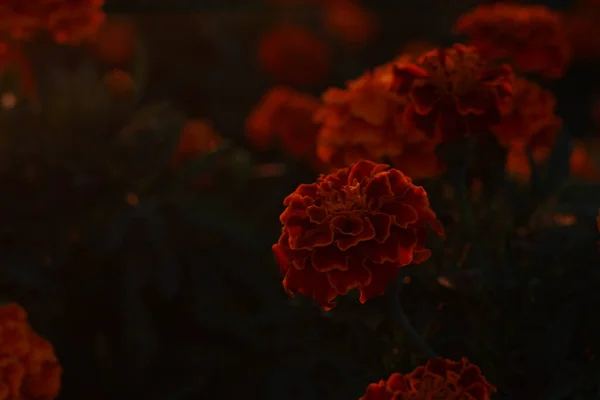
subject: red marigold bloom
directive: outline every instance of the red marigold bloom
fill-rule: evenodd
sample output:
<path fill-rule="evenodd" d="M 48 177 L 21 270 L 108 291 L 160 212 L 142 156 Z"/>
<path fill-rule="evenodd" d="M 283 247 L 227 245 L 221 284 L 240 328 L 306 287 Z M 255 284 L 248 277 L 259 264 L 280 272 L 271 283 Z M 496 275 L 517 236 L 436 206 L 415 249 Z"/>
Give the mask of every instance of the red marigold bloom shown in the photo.
<path fill-rule="evenodd" d="M 189 120 L 182 130 L 178 147 L 173 160 L 173 167 L 176 169 L 189 160 L 193 158 L 212 151 L 215 151 L 221 142 L 221 138 L 219 134 L 208 121 L 202 120 Z"/>
<path fill-rule="evenodd" d="M 54 353 L 53 346 L 47 341 L 35 333 L 28 323 L 26 311 L 17 304 L 11 303 L 0 308 L 0 400 L 51 400 L 57 397 L 60 389 L 61 367 Z"/>
<path fill-rule="evenodd" d="M 4 0 L 0 5 L 0 32 L 16 40 L 27 39 L 40 32 L 49 32 L 58 43 L 78 43 L 94 35 L 104 20 L 105 16 L 102 10 L 104 0 Z"/>
<path fill-rule="evenodd" d="M 570 154 L 569 162 L 570 172 L 572 176 L 595 181 L 600 179 L 600 167 L 597 165 L 592 156 L 593 152 L 590 151 L 583 141 L 574 141 L 572 145 L 571 156 Z"/>
<path fill-rule="evenodd" d="M 359 49 L 365 46 L 368 41 L 376 34 L 377 22 L 375 16 L 354 0 L 344 0 L 342 1 L 331 1 L 326 3 L 323 10 L 323 25 L 328 32 L 333 36 L 341 40 L 344 44 L 353 49 Z"/>
<path fill-rule="evenodd" d="M 92 44 L 95 55 L 101 60 L 112 67 L 122 67 L 128 64 L 132 59 L 136 50 L 138 36 L 133 21 L 124 17 L 109 17 L 101 27 L 92 40 Z"/>
<path fill-rule="evenodd" d="M 432 399 L 455 400 L 489 400 L 492 393 L 496 391 L 495 387 L 488 383 L 478 367 L 473 364 L 469 364 L 466 357 L 457 362 L 441 358 L 437 358 L 428 361 L 426 365 L 418 367 L 412 372 L 406 375 L 395 373 L 390 376 L 387 381 L 370 384 L 361 400 L 411 400 Z"/>
<path fill-rule="evenodd" d="M 555 114 L 556 100 L 552 92 L 545 90 L 535 83 L 519 77 L 515 82 L 513 106 L 512 111 L 501 120 L 500 124 L 493 126 L 492 130 L 496 135 L 500 144 L 506 147 L 523 147 L 530 146 L 534 148 L 544 147 L 551 148 L 554 144 L 557 134 L 562 126 L 562 119 Z"/>
<path fill-rule="evenodd" d="M 396 277 L 400 267 L 413 263 L 422 263 L 430 257 L 431 251 L 425 247 L 429 226 L 443 238 L 443 227 L 430 207 L 427 194 L 422 187 L 413 185 L 412 180 L 400 172 L 385 165 L 363 160 L 348 168 L 340 169 L 328 175 L 321 175 L 315 183 L 301 185 L 284 200 L 285 209 L 280 218 L 283 225 L 282 235 L 273 249 L 283 277 L 283 287 L 291 297 L 296 291 L 313 299 L 326 310 L 335 307 L 334 298 L 338 295 L 346 295 L 350 289 L 359 288 L 361 302 L 383 294 L 386 286 Z"/>
<path fill-rule="evenodd" d="M 503 115 L 510 111 L 512 103 L 514 76 L 512 69 L 506 64 L 496 67 L 488 66 L 473 47 L 456 44 L 452 48 L 446 49 L 440 48 L 424 53 L 416 63 L 404 62 L 397 63 L 394 68 L 395 81 L 392 86 L 401 94 L 409 94 L 409 102 L 404 111 L 404 121 L 422 131 L 437 142 L 443 142 L 488 131 L 490 126 L 499 123 Z"/>
<path fill-rule="evenodd" d="M 569 64 L 571 57 L 571 51 L 561 14 L 552 11 L 545 6 L 535 5 L 530 6 L 506 3 L 496 3 L 479 6 L 459 19 L 455 26 L 455 32 L 469 35 L 471 45 L 475 46 L 483 56 L 493 60 L 509 60 L 516 69 L 526 73 L 538 73 L 549 78 L 558 78 L 563 75 Z"/>
<path fill-rule="evenodd" d="M 134 93 L 136 88 L 135 83 L 132 76 L 128 73 L 124 71 L 118 69 L 114 69 L 109 71 L 104 75 L 103 80 L 104 85 L 108 92 L 112 96 L 116 99 L 120 99 L 127 98 Z"/>
<path fill-rule="evenodd" d="M 308 86 L 320 82 L 329 71 L 331 63 L 330 47 L 323 40 L 304 27 L 289 25 L 280 25 L 270 30 L 260 38 L 258 52 L 258 63 L 264 71 L 281 82 L 299 86 Z"/>
<path fill-rule="evenodd" d="M 366 73 L 358 79 L 348 82 L 346 89 L 329 88 L 322 96 L 323 105 L 315 115 L 315 120 L 322 124 L 317 141 L 317 151 L 321 160 L 335 167 L 342 168 L 363 159 L 379 162 L 389 161 L 393 167 L 398 168 L 412 178 L 417 179 L 433 176 L 442 171 L 442 165 L 435 153 L 436 144 L 422 133 L 406 125 L 403 120 L 402 115 L 407 98 L 390 91 L 393 64 L 388 64 Z"/>
<path fill-rule="evenodd" d="M 267 150 L 277 141 L 287 153 L 296 158 L 306 160 L 318 170 L 323 168 L 322 163 L 316 158 L 316 139 L 319 127 L 313 120 L 313 115 L 320 106 L 319 100 L 311 96 L 283 86 L 277 86 L 269 90 L 263 97 L 246 121 L 246 132 L 255 147 L 262 150 Z"/>

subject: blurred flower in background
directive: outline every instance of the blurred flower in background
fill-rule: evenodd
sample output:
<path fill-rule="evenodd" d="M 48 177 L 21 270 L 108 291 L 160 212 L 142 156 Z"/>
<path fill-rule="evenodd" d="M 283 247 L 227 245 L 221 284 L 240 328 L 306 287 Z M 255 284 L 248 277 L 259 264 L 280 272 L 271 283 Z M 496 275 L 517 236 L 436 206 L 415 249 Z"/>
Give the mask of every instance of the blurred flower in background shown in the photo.
<path fill-rule="evenodd" d="M 495 3 L 487 5 L 481 5 L 459 18 L 454 28 L 457 33 L 467 35 L 469 39 L 468 44 L 475 46 L 484 57 L 493 60 L 509 61 L 515 69 L 525 73 L 538 73 L 549 78 L 559 78 L 563 76 L 570 63 L 571 51 L 562 15 L 544 6 L 538 5 L 531 6 L 507 3 Z"/>
<path fill-rule="evenodd" d="M 53 346 L 33 331 L 27 320 L 27 313 L 21 306 L 12 303 L 0 307 L 0 398 L 4 400 L 52 400 L 58 397 L 61 384 L 60 382 L 62 371 L 61 367 L 54 353 Z"/>
<path fill-rule="evenodd" d="M 271 28 L 260 38 L 258 46 L 258 61 L 262 70 L 278 82 L 303 87 L 320 83 L 330 71 L 332 60 L 331 50 L 326 42 L 308 29 L 301 26 L 283 24 Z"/>
<path fill-rule="evenodd" d="M 344 45 L 350 49 L 355 50 L 360 50 L 376 35 L 378 27 L 378 22 L 375 16 L 355 0 L 339 0 L 333 1 L 325 2 L 322 12 L 322 20 L 325 30 L 333 37 L 337 39 Z"/>

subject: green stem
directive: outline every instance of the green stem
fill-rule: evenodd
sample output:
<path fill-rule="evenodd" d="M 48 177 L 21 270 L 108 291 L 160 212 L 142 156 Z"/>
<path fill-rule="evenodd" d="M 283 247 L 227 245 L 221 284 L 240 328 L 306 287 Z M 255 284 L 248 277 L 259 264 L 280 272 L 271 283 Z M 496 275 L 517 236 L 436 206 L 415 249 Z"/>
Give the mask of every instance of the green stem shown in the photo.
<path fill-rule="evenodd" d="M 391 316 L 395 326 L 401 329 L 408 341 L 424 356 L 428 359 L 431 359 L 437 357 L 435 353 L 425 342 L 412 325 L 401 305 L 399 296 L 403 286 L 403 281 L 401 276 L 387 293 L 389 299 Z"/>

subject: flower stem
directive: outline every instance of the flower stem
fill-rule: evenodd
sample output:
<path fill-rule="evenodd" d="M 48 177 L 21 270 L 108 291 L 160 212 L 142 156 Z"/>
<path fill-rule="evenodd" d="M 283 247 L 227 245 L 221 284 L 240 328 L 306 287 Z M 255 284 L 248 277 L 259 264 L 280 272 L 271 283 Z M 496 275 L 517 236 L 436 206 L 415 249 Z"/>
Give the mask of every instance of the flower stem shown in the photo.
<path fill-rule="evenodd" d="M 435 353 L 424 341 L 412 325 L 401 305 L 399 296 L 403 286 L 403 281 L 401 276 L 393 285 L 393 288 L 387 292 L 389 300 L 391 317 L 396 327 L 400 328 L 410 343 L 424 356 L 428 359 L 431 359 L 437 357 Z"/>

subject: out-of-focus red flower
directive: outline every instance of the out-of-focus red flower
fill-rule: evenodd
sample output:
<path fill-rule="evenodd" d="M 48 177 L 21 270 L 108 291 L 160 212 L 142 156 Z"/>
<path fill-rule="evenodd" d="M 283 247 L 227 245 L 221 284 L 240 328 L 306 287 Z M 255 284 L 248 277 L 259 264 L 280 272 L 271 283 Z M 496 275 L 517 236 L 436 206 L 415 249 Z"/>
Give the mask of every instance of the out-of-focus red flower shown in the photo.
<path fill-rule="evenodd" d="M 280 82 L 297 86 L 309 86 L 321 81 L 329 71 L 331 64 L 331 53 L 328 44 L 309 30 L 301 26 L 287 25 L 279 25 L 266 32 L 259 40 L 258 55 L 258 61 L 261 68 L 267 73 Z"/>
<path fill-rule="evenodd" d="M 456 362 L 441 358 L 437 358 L 428 361 L 426 365 L 418 367 L 411 373 L 404 375 L 397 373 L 392 374 L 387 381 L 382 380 L 377 383 L 370 384 L 361 400 L 398 400 L 402 399 L 411 400 L 439 399 L 448 400 L 489 400 L 492 393 L 496 391 L 495 387 L 488 383 L 478 367 L 473 364 L 469 364 L 466 358 Z"/>
<path fill-rule="evenodd" d="M 594 161 L 587 146 L 582 141 L 574 141 L 572 144 L 571 154 L 569 160 L 570 172 L 572 176 L 589 180 L 600 180 L 600 168 Z"/>
<path fill-rule="evenodd" d="M 54 353 L 53 345 L 34 332 L 28 322 L 26 311 L 19 305 L 12 303 L 0 308 L 0 400 L 53 400 L 58 396 L 60 389 L 60 382 L 62 371 L 61 367 Z"/>
<path fill-rule="evenodd" d="M 117 99 L 121 99 L 126 98 L 132 94 L 135 90 L 135 83 L 132 76 L 128 73 L 124 71 L 118 69 L 114 69 L 106 73 L 103 78 L 103 82 L 110 95 Z"/>
<path fill-rule="evenodd" d="M 246 132 L 255 147 L 261 150 L 267 150 L 278 141 L 282 148 L 293 157 L 307 161 L 319 171 L 324 167 L 316 156 L 316 139 L 319 127 L 313 120 L 313 115 L 320 106 L 319 100 L 309 95 L 298 92 L 283 86 L 277 86 L 269 90 L 263 97 L 246 121 Z"/>
<path fill-rule="evenodd" d="M 202 120 L 189 120 L 182 130 L 178 147 L 173 160 L 173 167 L 176 169 L 189 160 L 211 151 L 215 151 L 221 142 L 221 138 L 219 134 L 208 121 Z"/>
<path fill-rule="evenodd" d="M 16 72 L 19 82 L 18 88 L 29 101 L 34 102 L 38 100 L 38 91 L 37 82 L 32 64 L 19 46 L 15 44 L 11 44 L 0 42 L 0 76 L 3 76 L 10 71 Z"/>
<path fill-rule="evenodd" d="M 334 300 L 337 295 L 346 295 L 350 289 L 359 288 L 361 302 L 383 294 L 386 286 L 396 277 L 401 267 L 426 261 L 432 252 L 425 247 L 429 226 L 443 238 L 443 227 L 430 207 L 427 194 L 422 187 L 413 185 L 412 181 L 401 172 L 384 165 L 363 160 L 348 168 L 340 169 L 328 175 L 321 175 L 315 184 L 302 184 L 284 200 L 285 210 L 280 217 L 283 227 L 280 239 L 273 249 L 283 277 L 283 287 L 291 297 L 296 291 L 311 298 L 327 310 L 335 306 Z"/>
<path fill-rule="evenodd" d="M 50 33 L 56 42 L 77 44 L 92 37 L 104 21 L 105 15 L 102 9 L 104 0 L 31 0 L 27 1 L 17 0 L 5 0 L 0 3 L 0 33 L 16 40 L 27 39 L 39 33 L 46 32 Z"/>
<path fill-rule="evenodd" d="M 504 116 L 500 123 L 492 128 L 500 144 L 508 148 L 515 147 L 550 148 L 554 145 L 556 137 L 562 126 L 562 119 L 555 114 L 556 100 L 552 92 L 545 90 L 535 83 L 519 77 L 515 82 L 514 91 L 514 105 L 510 114 Z"/>
<path fill-rule="evenodd" d="M 354 0 L 328 1 L 323 8 L 323 25 L 328 33 L 339 40 L 351 49 L 362 49 L 372 37 L 376 34 L 377 26 L 377 21 L 374 15 Z"/>
<path fill-rule="evenodd" d="M 532 171 L 527 148 L 522 146 L 516 146 L 509 148 L 506 161 L 505 168 L 506 173 L 510 175 L 518 181 L 525 183 L 530 181 Z M 552 149 L 548 147 L 532 147 L 531 151 L 533 159 L 535 165 L 539 165 L 546 161 L 550 155 Z"/>
<path fill-rule="evenodd" d="M 561 14 L 540 5 L 523 5 L 507 3 L 493 3 L 479 6 L 459 19 L 455 26 L 455 32 L 469 35 L 471 45 L 475 46 L 484 57 L 494 60 L 509 60 L 516 69 L 526 73 L 538 73 L 549 78 L 560 78 L 566 70 L 570 62 L 571 56 L 571 50 Z"/>
<path fill-rule="evenodd" d="M 573 52 L 573 57 L 585 61 L 597 61 L 600 57 L 600 3 L 596 0 L 588 0 L 586 1 L 578 1 L 576 8 L 565 15 L 565 24 L 569 42 Z"/>
<path fill-rule="evenodd" d="M 346 89 L 329 88 L 322 96 L 323 105 L 315 115 L 315 120 L 322 124 L 317 141 L 317 151 L 320 158 L 325 162 L 337 168 L 345 167 L 362 159 L 378 162 L 390 162 L 392 166 L 401 170 L 413 179 L 430 177 L 442 172 L 443 167 L 435 152 L 435 142 L 426 137 L 423 133 L 406 125 L 402 118 L 404 107 L 407 102 L 406 96 L 401 96 L 391 91 L 393 64 L 387 64 L 367 73 L 355 80 L 348 82 Z"/>
<path fill-rule="evenodd" d="M 107 64 L 112 67 L 122 67 L 128 64 L 132 59 L 136 50 L 137 35 L 135 26 L 132 20 L 125 17 L 111 16 L 106 20 L 92 40 L 93 51 L 98 58 Z"/>
<path fill-rule="evenodd" d="M 514 75 L 512 69 L 506 64 L 499 66 L 490 66 L 484 61 L 473 47 L 456 44 L 447 49 L 439 48 L 423 54 L 417 62 L 395 63 L 393 88 L 400 94 L 408 94 L 410 100 L 404 111 L 404 119 L 407 124 L 420 130 L 437 142 L 444 142 L 467 136 L 480 134 L 489 131 L 489 127 L 499 123 L 503 115 L 509 112 L 512 106 Z"/>

